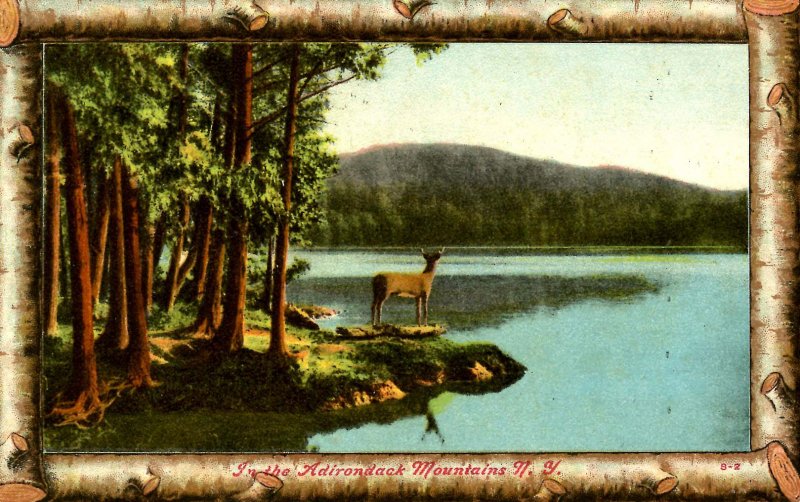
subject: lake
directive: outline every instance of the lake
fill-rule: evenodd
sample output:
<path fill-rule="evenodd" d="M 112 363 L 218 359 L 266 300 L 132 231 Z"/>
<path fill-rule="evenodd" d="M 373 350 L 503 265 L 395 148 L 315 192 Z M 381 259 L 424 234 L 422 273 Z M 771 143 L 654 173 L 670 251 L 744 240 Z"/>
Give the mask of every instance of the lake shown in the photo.
<path fill-rule="evenodd" d="M 384 424 L 372 423 L 311 436 L 308 447 L 324 452 L 655 451 L 749 451 L 749 270 L 747 254 L 604 253 L 559 255 L 485 248 L 474 250 L 447 250 L 438 266 L 430 300 L 430 322 L 448 325 L 447 337 L 458 342 L 484 341 L 493 343 L 529 369 L 521 379 L 499 392 L 477 395 L 442 392 L 431 399 L 426 413 Z M 316 251 L 294 251 L 293 257 L 310 261 L 311 271 L 289 285 L 289 301 L 325 305 L 340 311 L 339 315 L 322 323 L 324 327 L 369 323 L 371 295 L 370 277 L 378 271 L 421 271 L 425 263 L 418 252 Z M 413 300 L 394 297 L 385 304 L 383 322 L 413 325 L 416 316 Z"/>

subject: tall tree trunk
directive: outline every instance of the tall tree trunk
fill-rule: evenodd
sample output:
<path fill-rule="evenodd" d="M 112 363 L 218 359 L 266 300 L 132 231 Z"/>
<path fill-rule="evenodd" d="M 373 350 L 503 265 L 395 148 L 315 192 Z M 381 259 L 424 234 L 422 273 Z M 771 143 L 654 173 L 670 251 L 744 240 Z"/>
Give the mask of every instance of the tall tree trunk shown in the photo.
<path fill-rule="evenodd" d="M 188 197 L 185 193 L 181 194 L 179 220 L 180 228 L 173 244 L 171 252 L 171 256 L 162 298 L 162 305 L 165 311 L 170 311 L 174 305 L 175 300 L 177 296 L 179 271 L 184 250 L 186 228 L 188 227 L 190 218 L 190 209 Z"/>
<path fill-rule="evenodd" d="M 170 311 L 173 307 L 180 287 L 180 281 L 179 276 L 184 248 L 186 232 L 189 224 L 190 214 L 189 196 L 183 192 L 180 196 L 180 213 L 179 220 L 180 228 L 173 247 L 163 295 L 163 306 L 166 311 Z M 188 92 L 182 91 L 176 96 L 178 119 L 178 129 L 177 133 L 179 142 L 183 142 L 186 133 L 188 118 Z M 182 83 L 186 84 L 188 79 L 189 55 L 189 44 L 182 44 L 179 76 Z"/>
<path fill-rule="evenodd" d="M 123 211 L 125 242 L 125 274 L 128 293 L 127 297 L 129 333 L 130 341 L 128 351 L 128 381 L 136 388 L 149 387 L 153 385 L 150 374 L 150 350 L 147 332 L 147 326 L 142 284 L 141 260 L 139 242 L 139 213 L 138 186 L 136 180 L 132 177 L 128 167 L 123 162 L 122 167 Z"/>
<path fill-rule="evenodd" d="M 156 226 L 148 222 L 143 222 L 141 236 L 142 274 L 143 302 L 148 315 L 152 306 L 152 292 L 154 276 L 154 268 L 153 255 L 155 243 Z"/>
<path fill-rule="evenodd" d="M 273 232 L 271 232 L 268 241 L 268 249 L 264 285 L 264 290 L 261 302 L 263 306 L 264 311 L 268 313 L 271 312 L 272 306 L 272 300 L 274 285 L 275 257 L 275 236 Z"/>
<path fill-rule="evenodd" d="M 72 376 L 64 398 L 75 403 L 65 414 L 82 414 L 97 409 L 100 403 L 94 347 L 93 319 L 92 314 L 92 294 L 88 222 L 84 194 L 84 181 L 80 162 L 76 127 L 73 109 L 70 104 L 60 91 L 54 91 L 55 106 L 61 113 L 60 127 L 64 153 L 63 163 L 66 176 L 65 193 L 69 241 L 70 260 L 71 306 L 73 336 Z"/>
<path fill-rule="evenodd" d="M 57 314 L 59 295 L 59 276 L 61 225 L 60 213 L 61 209 L 60 177 L 59 170 L 62 152 L 58 130 L 57 111 L 54 106 L 54 99 L 47 99 L 47 122 L 48 146 L 46 172 L 46 191 L 43 254 L 43 312 L 45 317 L 42 323 L 46 334 L 51 335 L 55 334 L 57 330 Z"/>
<path fill-rule="evenodd" d="M 194 229 L 191 242 L 191 247 L 186 258 L 180 266 L 177 275 L 175 289 L 173 293 L 175 298 L 177 298 L 184 283 L 191 272 L 195 267 L 199 260 L 207 262 L 208 247 L 210 240 L 211 216 L 211 207 L 207 197 L 203 196 L 195 206 L 194 212 Z M 202 275 L 204 280 L 206 262 L 202 264 Z"/>
<path fill-rule="evenodd" d="M 95 220 L 93 228 L 94 232 L 91 245 L 92 281 L 92 298 L 93 304 L 97 304 L 99 299 L 104 268 L 109 219 L 109 187 L 110 181 L 104 176 L 99 185 L 96 207 Z"/>
<path fill-rule="evenodd" d="M 213 231 L 209 251 L 208 272 L 204 287 L 204 294 L 198 312 L 198 316 L 194 327 L 196 332 L 201 335 L 208 336 L 214 334 L 220 325 L 222 315 L 221 296 L 224 267 L 225 249 L 225 238 L 222 230 L 218 229 Z"/>
<path fill-rule="evenodd" d="M 216 336 L 220 327 L 222 315 L 222 283 L 224 272 L 224 259 L 226 250 L 225 235 L 222 229 L 217 229 L 212 232 L 212 239 L 209 260 L 209 267 L 203 300 L 199 309 L 195 329 L 199 335 L 205 335 Z M 229 105 L 226 115 L 227 117 L 222 149 L 222 154 L 226 168 L 233 169 L 235 146 L 235 129 L 237 100 L 236 96 L 239 92 L 237 79 L 232 77 L 229 88 Z"/>
<path fill-rule="evenodd" d="M 178 270 L 175 289 L 173 293 L 175 298 L 173 301 L 173 305 L 180 293 L 180 291 L 189 274 L 193 270 L 197 260 L 199 250 L 194 239 L 197 235 L 197 228 L 195 228 L 193 240 L 191 242 L 191 246 L 185 258 L 182 262 Z"/>
<path fill-rule="evenodd" d="M 193 241 L 193 247 L 196 251 L 195 268 L 195 298 L 199 301 L 202 299 L 206 278 L 213 221 L 213 208 L 210 201 L 207 196 L 202 196 L 199 200 L 196 207 L 195 230 Z"/>
<path fill-rule="evenodd" d="M 166 237 L 166 213 L 162 213 L 155 225 L 149 225 L 148 234 L 152 231 L 152 237 L 150 246 L 145 251 L 143 267 L 143 290 L 145 306 L 147 313 L 151 310 L 153 302 L 154 277 L 159 265 Z"/>
<path fill-rule="evenodd" d="M 248 225 L 246 221 L 232 220 L 229 225 L 229 248 L 228 267 L 223 308 L 223 317 L 215 339 L 215 343 L 222 352 L 235 352 L 243 348 L 244 338 L 244 321 L 247 259 L 247 239 Z"/>
<path fill-rule="evenodd" d="M 59 252 L 60 256 L 59 285 L 60 294 L 62 301 L 70 301 L 71 297 L 69 277 L 69 258 L 67 253 L 68 245 L 67 240 L 68 238 L 66 226 L 66 210 L 64 203 L 64 207 L 59 209 L 59 217 L 60 223 L 59 230 Z"/>
<path fill-rule="evenodd" d="M 198 302 L 202 301 L 205 289 L 208 266 L 214 214 L 213 207 L 208 197 L 204 195 L 200 199 L 198 203 L 198 213 L 200 217 L 204 217 L 202 229 L 202 233 L 199 237 L 198 243 L 200 244 L 199 249 L 197 270 L 195 276 L 195 296 Z M 209 136 L 210 136 L 212 147 L 219 152 L 221 149 L 218 143 L 218 139 L 221 126 L 221 95 L 217 94 L 215 98 L 215 102 Z"/>
<path fill-rule="evenodd" d="M 216 345 L 224 352 L 235 352 L 242 348 L 244 339 L 244 315 L 246 298 L 248 222 L 241 200 L 231 200 L 229 205 L 233 213 L 229 219 L 228 270 L 223 308 L 223 318 L 215 340 Z M 233 45 L 232 58 L 233 66 L 236 77 L 237 91 L 234 95 L 236 114 L 232 125 L 235 129 L 235 146 L 233 160 L 233 170 L 251 161 L 250 127 L 252 122 L 252 44 L 247 44 Z"/>
<path fill-rule="evenodd" d="M 278 233 L 276 241 L 275 274 L 271 321 L 271 333 L 268 353 L 274 357 L 285 358 L 289 354 L 286 342 L 285 321 L 286 291 L 286 276 L 289 245 L 289 233 L 294 160 L 294 150 L 298 104 L 297 95 L 299 72 L 300 46 L 294 43 L 292 54 L 289 84 L 287 98 L 287 109 L 284 136 L 284 151 L 282 181 L 282 198 L 284 205 L 284 210 L 278 220 Z"/>
<path fill-rule="evenodd" d="M 121 162 L 118 157 L 114 163 L 110 181 L 110 192 L 109 203 L 110 207 L 109 230 L 109 303 L 108 314 L 105 329 L 103 334 L 98 342 L 105 346 L 120 350 L 126 350 L 129 344 L 128 313 L 127 294 L 125 268 L 125 250 Z"/>

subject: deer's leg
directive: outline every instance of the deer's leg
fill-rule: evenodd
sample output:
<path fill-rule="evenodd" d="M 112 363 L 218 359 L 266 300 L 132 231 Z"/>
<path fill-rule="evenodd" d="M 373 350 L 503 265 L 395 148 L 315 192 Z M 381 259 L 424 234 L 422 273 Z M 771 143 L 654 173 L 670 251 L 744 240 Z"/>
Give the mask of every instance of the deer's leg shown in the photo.
<path fill-rule="evenodd" d="M 427 295 L 426 295 L 422 297 L 422 302 L 424 309 L 424 325 L 427 326 L 428 322 L 428 299 Z"/>
<path fill-rule="evenodd" d="M 416 319 L 417 325 L 421 325 L 421 313 L 422 301 L 422 297 L 418 297 L 414 300 L 416 301 Z"/>
<path fill-rule="evenodd" d="M 375 297 L 372 304 L 372 325 L 375 326 L 379 325 L 381 321 L 381 310 L 383 302 L 380 297 Z"/>
<path fill-rule="evenodd" d="M 381 322 L 381 315 L 382 305 L 389 295 L 387 293 L 387 284 L 385 276 L 381 275 L 378 275 L 373 278 L 373 299 L 371 311 L 372 316 L 372 325 L 377 327 Z"/>
<path fill-rule="evenodd" d="M 374 311 L 375 313 L 375 318 L 372 325 L 377 326 L 381 324 L 382 306 L 386 299 L 386 297 L 378 297 L 375 301 Z"/>

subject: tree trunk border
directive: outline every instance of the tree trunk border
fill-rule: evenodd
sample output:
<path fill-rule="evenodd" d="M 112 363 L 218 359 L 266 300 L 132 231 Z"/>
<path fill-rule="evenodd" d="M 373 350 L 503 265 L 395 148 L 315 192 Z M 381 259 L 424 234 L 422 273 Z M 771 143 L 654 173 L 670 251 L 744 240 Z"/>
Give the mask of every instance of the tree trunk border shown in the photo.
<path fill-rule="evenodd" d="M 653 0 L 587 0 L 552 4 L 542 0 L 442 0 L 420 11 L 412 22 L 397 13 L 390 0 L 272 2 L 184 0 L 125 2 L 103 0 L 69 3 L 58 0 L 0 0 L 0 45 L 13 47 L 0 50 L 0 92 L 15 99 L 0 100 L 0 181 L 5 189 L 0 191 L 0 382 L 14 381 L 14 388 L 0 386 L 0 497 L 4 500 L 39 500 L 47 494 L 53 499 L 156 497 L 160 498 L 233 497 L 250 501 L 276 495 L 288 498 L 472 498 L 558 500 L 591 498 L 777 500 L 800 500 L 800 478 L 794 464 L 800 456 L 798 437 L 800 367 L 794 335 L 800 307 L 796 289 L 798 270 L 798 209 L 789 207 L 797 191 L 798 85 L 797 1 L 789 0 L 695 0 L 664 2 Z M 382 455 L 352 454 L 107 455 L 42 453 L 40 394 L 40 210 L 42 185 L 41 44 L 55 41 L 136 40 L 347 40 L 725 42 L 750 44 L 751 148 L 751 451 L 732 453 L 530 454 L 526 453 Z M 404 476 L 365 478 L 299 476 L 305 466 L 318 461 L 348 467 L 405 466 Z M 505 466 L 510 472 L 503 476 L 448 477 L 413 474 L 413 462 L 434 462 L 436 466 Z M 288 473 L 263 472 L 276 464 L 288 468 Z M 515 466 L 527 465 L 519 477 Z"/>

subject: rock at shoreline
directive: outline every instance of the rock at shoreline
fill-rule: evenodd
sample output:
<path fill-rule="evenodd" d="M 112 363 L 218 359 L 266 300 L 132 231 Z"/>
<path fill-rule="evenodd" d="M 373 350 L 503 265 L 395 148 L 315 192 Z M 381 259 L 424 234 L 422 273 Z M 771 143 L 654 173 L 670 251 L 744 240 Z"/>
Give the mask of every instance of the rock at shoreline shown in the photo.
<path fill-rule="evenodd" d="M 492 372 L 485 368 L 481 363 L 476 361 L 473 366 L 469 368 L 469 372 L 473 380 L 478 381 L 485 381 L 490 380 L 493 376 Z"/>
<path fill-rule="evenodd" d="M 437 336 L 446 332 L 446 328 L 440 325 L 420 326 L 398 326 L 386 324 L 378 326 L 344 327 L 336 327 L 336 334 L 344 338 L 355 339 L 371 339 L 379 337 L 416 338 L 421 338 Z"/>
<path fill-rule="evenodd" d="M 291 304 L 286 305 L 285 318 L 287 323 L 293 326 L 311 330 L 318 331 L 320 327 L 305 311 Z"/>
<path fill-rule="evenodd" d="M 369 390 L 356 390 L 346 395 L 339 396 L 325 403 L 322 408 L 324 410 L 335 410 L 347 408 L 357 407 L 389 400 L 396 400 L 404 398 L 407 395 L 390 380 L 373 384 Z"/>
<path fill-rule="evenodd" d="M 373 387 L 374 400 L 380 402 L 393 399 L 395 400 L 404 398 L 407 395 L 390 380 L 384 382 Z"/>
<path fill-rule="evenodd" d="M 338 315 L 339 312 L 334 309 L 328 307 L 313 305 L 301 305 L 296 307 L 302 311 L 308 316 L 314 320 L 325 319 Z"/>

